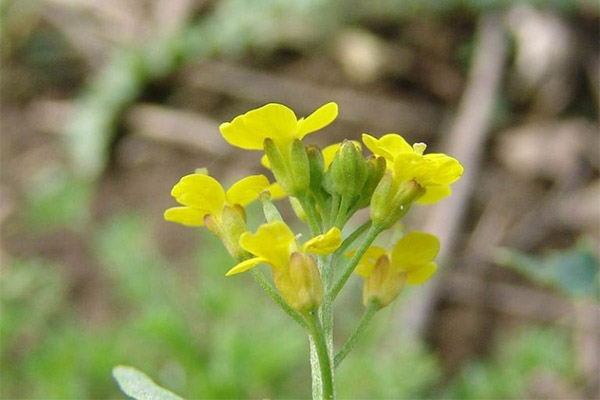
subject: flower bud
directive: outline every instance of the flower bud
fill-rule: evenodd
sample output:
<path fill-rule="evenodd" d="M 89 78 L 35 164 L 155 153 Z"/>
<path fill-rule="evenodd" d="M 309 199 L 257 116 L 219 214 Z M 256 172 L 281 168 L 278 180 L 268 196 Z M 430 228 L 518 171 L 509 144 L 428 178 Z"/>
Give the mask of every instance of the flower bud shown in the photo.
<path fill-rule="evenodd" d="M 264 150 L 269 162 L 270 168 L 274 175 L 276 179 L 285 190 L 289 193 L 288 188 L 292 186 L 291 177 L 289 177 L 288 167 L 287 166 L 284 157 L 279 150 L 271 138 L 266 138 L 263 143 Z"/>
<path fill-rule="evenodd" d="M 345 141 L 336 154 L 331 166 L 331 171 L 334 189 L 339 195 L 351 198 L 360 195 L 367 178 L 367 165 L 361 150 L 353 143 L 349 141 Z"/>
<path fill-rule="evenodd" d="M 373 225 L 385 229 L 389 228 L 407 213 L 413 202 L 423 195 L 425 191 L 417 182 L 413 180 L 405 182 L 396 183 L 391 174 L 392 173 L 386 172 L 375 189 L 372 196 L 370 209 Z"/>
<path fill-rule="evenodd" d="M 369 276 L 365 281 L 363 291 L 363 303 L 366 307 L 370 302 L 375 302 L 381 308 L 385 307 L 391 303 L 400 293 L 406 281 L 406 273 L 402 271 L 398 271 L 394 270 L 387 255 L 379 258 Z"/>
<path fill-rule="evenodd" d="M 386 168 L 386 160 L 382 157 L 372 157 L 367 160 L 367 179 L 363 187 L 359 200 L 359 207 L 361 208 L 365 207 L 369 204 L 374 191 L 377 186 L 381 180 L 385 172 Z"/>
<path fill-rule="evenodd" d="M 274 282 L 281 294 L 291 307 L 302 313 L 307 313 L 315 310 L 322 304 L 323 292 L 321 278 L 316 263 L 312 257 L 299 252 L 293 252 L 290 257 L 289 270 L 274 270 Z"/>
<path fill-rule="evenodd" d="M 290 150 L 290 171 L 292 178 L 293 186 L 288 193 L 293 196 L 298 197 L 303 194 L 308 190 L 310 182 L 310 169 L 308 156 L 305 148 L 301 140 L 295 138 Z"/>
<path fill-rule="evenodd" d="M 313 192 L 317 192 L 321 189 L 321 185 L 323 180 L 324 172 L 324 160 L 323 155 L 321 151 L 317 146 L 313 145 L 306 146 L 306 152 L 308 157 L 310 173 L 310 187 Z"/>

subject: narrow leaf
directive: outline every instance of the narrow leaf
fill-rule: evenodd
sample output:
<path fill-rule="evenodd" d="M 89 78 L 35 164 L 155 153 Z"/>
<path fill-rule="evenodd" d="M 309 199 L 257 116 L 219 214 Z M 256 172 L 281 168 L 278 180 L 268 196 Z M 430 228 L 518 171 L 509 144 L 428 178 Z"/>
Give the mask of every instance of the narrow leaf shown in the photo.
<path fill-rule="evenodd" d="M 183 400 L 183 399 L 170 391 L 159 386 L 144 373 L 132 367 L 126 366 L 118 366 L 113 369 L 113 376 L 117 382 L 121 390 L 128 396 L 136 400 Z"/>

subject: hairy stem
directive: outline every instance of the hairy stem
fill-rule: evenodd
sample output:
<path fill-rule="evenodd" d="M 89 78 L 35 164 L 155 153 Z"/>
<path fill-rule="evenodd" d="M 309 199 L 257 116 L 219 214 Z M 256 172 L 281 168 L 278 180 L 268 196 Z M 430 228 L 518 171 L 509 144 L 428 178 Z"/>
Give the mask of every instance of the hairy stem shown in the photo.
<path fill-rule="evenodd" d="M 302 317 L 301 315 L 288 304 L 277 290 L 265 277 L 261 272 L 255 268 L 249 271 L 255 280 L 267 294 L 270 297 L 279 305 L 281 309 L 293 319 L 301 326 L 305 328 L 308 328 L 306 321 Z"/>
<path fill-rule="evenodd" d="M 338 366 L 352 349 L 353 349 L 357 342 L 364 333 L 370 322 L 375 313 L 379 310 L 379 305 L 375 302 L 371 301 L 367 306 L 361 319 L 358 325 L 355 330 L 339 352 L 336 355 L 334 361 L 334 367 Z"/>
<path fill-rule="evenodd" d="M 382 230 L 382 228 L 375 226 L 371 226 L 361 244 L 353 256 L 346 265 L 341 275 L 327 295 L 333 300 L 337 295 L 351 275 L 360 260 L 369 247 Z"/>
<path fill-rule="evenodd" d="M 320 321 L 315 313 L 310 313 L 306 318 L 311 337 L 317 354 L 321 374 L 322 394 L 321 399 L 334 399 L 334 388 L 333 381 L 332 366 L 325 341 Z"/>

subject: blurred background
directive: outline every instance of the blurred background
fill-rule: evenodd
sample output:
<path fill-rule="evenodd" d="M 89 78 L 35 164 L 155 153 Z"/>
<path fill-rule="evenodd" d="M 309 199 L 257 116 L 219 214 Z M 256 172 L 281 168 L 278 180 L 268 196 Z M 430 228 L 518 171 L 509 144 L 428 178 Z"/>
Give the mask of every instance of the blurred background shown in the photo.
<path fill-rule="evenodd" d="M 600 344 L 598 256 L 600 235 L 599 125 L 599 6 L 596 1 L 574 0 L 531 1 L 337 0 L 1 0 L 1 16 L 1 223 L 1 398 L 123 398 L 110 374 L 116 364 L 134 365 L 174 392 L 189 398 L 305 398 L 310 392 L 307 337 L 245 276 L 223 277 L 234 262 L 206 231 L 163 222 L 162 211 L 175 204 L 168 192 L 180 177 L 202 166 L 226 184 L 252 173 L 263 173 L 259 153 L 230 148 L 217 132 L 219 123 L 268 102 L 282 102 L 304 116 L 329 100 L 339 102 L 340 116 L 334 124 L 305 141 L 324 145 L 369 133 L 399 132 L 410 142 L 427 141 L 431 152 L 443 151 L 461 160 L 467 171 L 451 196 L 435 206 L 415 208 L 404 222 L 405 228 L 436 232 L 443 244 L 440 273 L 423 287 L 407 291 L 391 306 L 377 314 L 368 334 L 337 372 L 340 398 L 557 399 L 599 398 Z M 336 344 L 343 344 L 362 314 L 360 279 L 352 278 L 337 307 Z M 249 207 L 250 229 L 261 223 L 258 206 Z M 292 221 L 289 203 L 280 206 Z M 357 226 L 367 215 L 358 216 L 350 223 Z"/>

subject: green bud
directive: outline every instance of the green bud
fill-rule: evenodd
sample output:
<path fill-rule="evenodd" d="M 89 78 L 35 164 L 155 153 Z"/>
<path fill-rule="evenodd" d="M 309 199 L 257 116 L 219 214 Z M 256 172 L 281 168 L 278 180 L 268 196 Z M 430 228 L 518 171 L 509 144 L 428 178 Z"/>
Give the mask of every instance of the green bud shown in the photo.
<path fill-rule="evenodd" d="M 324 172 L 324 161 L 323 156 L 321 150 L 317 146 L 313 145 L 306 146 L 306 152 L 308 157 L 310 173 L 310 187 L 313 192 L 317 192 L 321 189 L 321 185 L 323 180 Z"/>
<path fill-rule="evenodd" d="M 386 172 L 375 189 L 372 196 L 370 209 L 373 225 L 385 229 L 389 228 L 407 213 L 412 203 L 424 194 L 425 190 L 414 180 L 403 182 L 399 184 L 394 181 L 391 172 Z"/>
<path fill-rule="evenodd" d="M 263 143 L 263 147 L 266 155 L 269 161 L 270 167 L 276 179 L 280 184 L 286 192 L 290 193 L 289 188 L 293 186 L 291 179 L 286 162 L 283 156 L 271 138 L 266 138 Z"/>
<path fill-rule="evenodd" d="M 331 171 L 334 189 L 338 194 L 344 197 L 352 198 L 360 195 L 367 178 L 367 165 L 360 149 L 353 143 L 349 141 L 345 141 L 336 154 L 331 166 Z"/>
<path fill-rule="evenodd" d="M 372 157 L 367 160 L 367 168 L 368 170 L 367 179 L 363 187 L 359 200 L 359 208 L 362 208 L 368 206 L 371 200 L 374 191 L 384 175 L 386 168 L 386 160 L 382 157 Z"/>
<path fill-rule="evenodd" d="M 293 196 L 298 197 L 304 194 L 308 190 L 310 182 L 310 169 L 308 156 L 305 148 L 303 144 L 299 139 L 295 139 L 290 150 L 290 171 L 293 183 L 293 186 L 288 193 Z"/>

